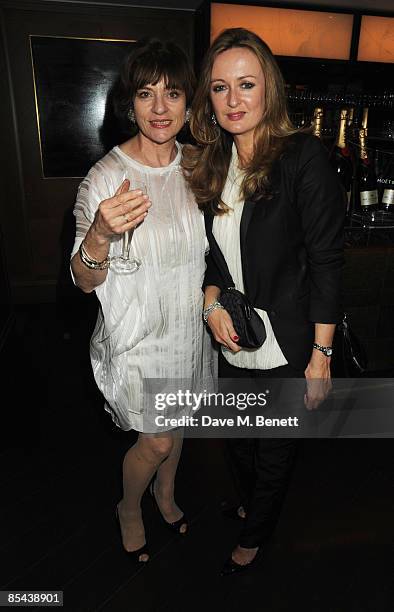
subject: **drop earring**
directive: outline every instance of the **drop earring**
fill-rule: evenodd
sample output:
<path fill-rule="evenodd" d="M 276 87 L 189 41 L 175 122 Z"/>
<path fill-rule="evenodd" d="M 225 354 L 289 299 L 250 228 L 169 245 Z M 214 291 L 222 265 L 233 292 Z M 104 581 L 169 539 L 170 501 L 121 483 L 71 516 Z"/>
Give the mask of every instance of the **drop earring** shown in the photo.
<path fill-rule="evenodd" d="M 133 125 L 136 123 L 135 118 L 135 114 L 133 108 L 131 107 L 128 112 L 127 114 L 128 118 Z"/>
<path fill-rule="evenodd" d="M 212 125 L 217 126 L 217 121 L 215 113 L 213 112 L 211 116 L 211 121 Z"/>
<path fill-rule="evenodd" d="M 185 124 L 188 123 L 189 123 L 191 115 L 191 109 L 189 108 L 187 108 L 185 114 Z"/>

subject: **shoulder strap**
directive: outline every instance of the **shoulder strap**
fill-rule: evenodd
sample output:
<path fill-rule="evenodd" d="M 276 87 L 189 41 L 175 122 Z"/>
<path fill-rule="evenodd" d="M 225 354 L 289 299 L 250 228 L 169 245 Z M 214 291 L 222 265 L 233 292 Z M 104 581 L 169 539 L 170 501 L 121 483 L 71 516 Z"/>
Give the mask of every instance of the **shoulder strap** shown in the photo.
<path fill-rule="evenodd" d="M 210 253 L 219 270 L 223 280 L 226 287 L 235 287 L 235 285 L 228 268 L 227 263 L 219 246 L 213 234 L 212 227 L 213 225 L 214 215 L 205 213 L 204 218 L 207 236 L 210 247 Z"/>

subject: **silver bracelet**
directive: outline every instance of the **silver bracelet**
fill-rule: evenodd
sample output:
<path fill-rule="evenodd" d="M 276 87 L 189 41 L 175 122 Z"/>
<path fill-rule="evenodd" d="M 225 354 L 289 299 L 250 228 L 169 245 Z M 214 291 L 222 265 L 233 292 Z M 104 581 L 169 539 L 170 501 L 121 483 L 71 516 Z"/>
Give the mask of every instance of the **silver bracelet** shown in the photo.
<path fill-rule="evenodd" d="M 108 256 L 103 260 L 99 262 L 91 257 L 87 252 L 84 246 L 83 241 L 79 248 L 79 252 L 80 258 L 83 264 L 90 269 L 99 270 L 104 270 L 110 268 L 110 259 Z"/>
<path fill-rule="evenodd" d="M 205 324 L 207 324 L 209 315 L 216 309 L 225 309 L 219 301 L 214 301 L 214 302 L 210 304 L 207 308 L 203 310 L 203 319 Z"/>

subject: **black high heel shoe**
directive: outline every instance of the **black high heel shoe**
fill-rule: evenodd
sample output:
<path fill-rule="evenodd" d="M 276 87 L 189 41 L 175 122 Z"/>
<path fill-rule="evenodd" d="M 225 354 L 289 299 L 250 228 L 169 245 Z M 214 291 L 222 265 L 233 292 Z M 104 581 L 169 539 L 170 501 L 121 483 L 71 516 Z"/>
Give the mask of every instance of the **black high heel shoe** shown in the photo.
<path fill-rule="evenodd" d="M 188 521 L 184 513 L 177 521 L 171 522 L 166 521 L 161 512 L 154 494 L 154 478 L 149 485 L 149 491 L 155 507 L 159 513 L 164 523 L 168 529 L 174 533 L 184 536 L 188 530 Z M 183 525 L 187 525 L 185 531 L 180 530 Z"/>
<path fill-rule="evenodd" d="M 242 506 L 238 505 L 240 506 L 234 506 L 222 509 L 221 512 L 222 516 L 229 519 L 234 520 L 241 521 L 245 520 L 245 517 L 241 516 L 238 511 Z"/>
<path fill-rule="evenodd" d="M 123 547 L 124 552 L 125 552 L 130 560 L 140 563 L 144 564 L 148 562 L 150 554 L 146 543 L 141 547 L 133 551 L 128 551 Z M 121 540 L 122 538 L 121 528 L 119 515 L 118 506 L 116 506 L 115 513 L 116 518 Z M 148 555 L 148 559 L 146 561 L 139 558 L 143 555 Z"/>
<path fill-rule="evenodd" d="M 261 547 L 259 547 L 254 558 L 253 557 L 252 561 L 246 564 L 240 564 L 234 561 L 231 556 L 227 559 L 222 568 L 220 576 L 226 576 L 247 571 L 254 567 L 261 561 Z"/>

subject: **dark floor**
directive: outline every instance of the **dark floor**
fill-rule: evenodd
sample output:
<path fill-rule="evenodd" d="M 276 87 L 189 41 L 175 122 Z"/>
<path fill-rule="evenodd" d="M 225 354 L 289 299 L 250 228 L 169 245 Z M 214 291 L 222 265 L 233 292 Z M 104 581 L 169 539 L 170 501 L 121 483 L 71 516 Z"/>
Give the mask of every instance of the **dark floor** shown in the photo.
<path fill-rule="evenodd" d="M 145 524 L 153 554 L 148 566 L 136 569 L 122 551 L 113 512 L 121 491 L 121 463 L 124 452 L 134 441 L 134 434 L 118 431 L 102 408 L 102 401 L 91 378 L 88 345 L 95 305 L 93 299 L 82 304 L 71 303 L 59 310 L 51 304 L 17 309 L 16 325 L 0 361 L 3 384 L 0 478 L 2 496 L 0 530 L 0 590 L 64 590 L 64 609 L 71 612 L 132 612 L 235 611 L 374 612 L 394 611 L 394 472 L 392 439 L 302 440 L 297 464 L 282 516 L 261 565 L 252 572 L 229 578 L 219 578 L 219 569 L 237 539 L 237 525 L 220 515 L 222 501 L 231 500 L 234 494 L 223 456 L 221 440 L 186 439 L 177 479 L 178 502 L 191 516 L 190 534 L 184 538 L 175 537 L 163 527 L 149 499 L 143 501 Z"/>

